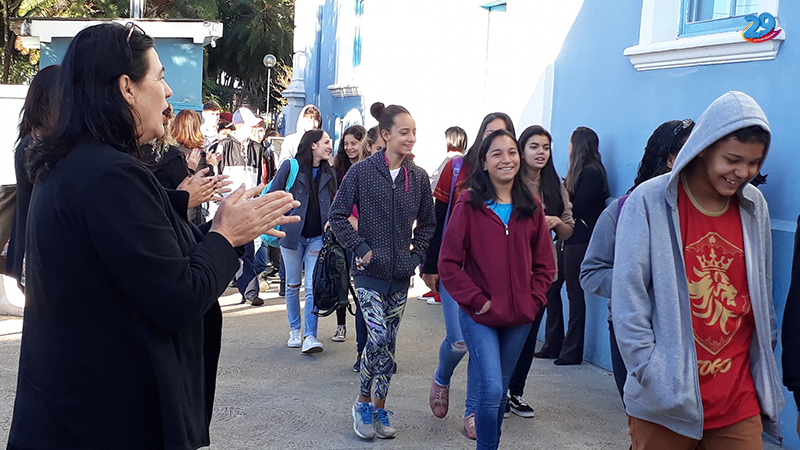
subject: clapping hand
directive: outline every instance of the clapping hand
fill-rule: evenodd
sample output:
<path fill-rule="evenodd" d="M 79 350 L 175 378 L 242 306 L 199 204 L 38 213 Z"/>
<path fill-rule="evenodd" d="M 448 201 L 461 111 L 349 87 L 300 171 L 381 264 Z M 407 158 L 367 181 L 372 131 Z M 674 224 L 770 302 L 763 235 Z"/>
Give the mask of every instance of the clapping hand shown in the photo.
<path fill-rule="evenodd" d="M 267 234 L 278 237 L 284 237 L 285 233 L 274 230 L 274 226 L 300 222 L 300 216 L 284 216 L 287 212 L 300 206 L 300 202 L 293 200 L 292 194 L 282 191 L 275 191 L 259 197 L 263 189 L 263 184 L 248 190 L 242 185 L 221 202 L 213 221 L 210 231 L 218 233 L 227 239 L 232 246 L 240 246 L 251 241 L 262 234 Z"/>

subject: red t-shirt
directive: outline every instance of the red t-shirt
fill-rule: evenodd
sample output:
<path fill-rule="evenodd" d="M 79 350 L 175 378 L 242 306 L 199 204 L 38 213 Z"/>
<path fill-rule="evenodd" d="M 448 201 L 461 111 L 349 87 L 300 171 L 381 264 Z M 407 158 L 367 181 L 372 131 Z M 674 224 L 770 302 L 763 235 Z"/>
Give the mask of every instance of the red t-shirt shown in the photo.
<path fill-rule="evenodd" d="M 455 204 L 450 202 L 450 190 L 452 185 L 453 175 L 452 162 L 454 158 L 451 158 L 442 169 L 440 177 L 434 190 L 433 195 L 436 199 L 446 203 L 450 203 L 450 209 Z M 454 189 L 453 196 L 457 199 L 461 193 L 468 189 L 466 184 L 469 174 L 469 167 L 465 159 L 464 160 L 456 181 L 456 185 Z"/>
<path fill-rule="evenodd" d="M 705 211 L 690 197 L 682 182 L 679 190 L 678 205 L 686 271 L 691 303 L 693 327 L 704 416 L 704 429 L 722 428 L 761 413 L 750 369 L 749 351 L 755 326 L 749 294 L 738 196 L 733 196 L 727 208 L 718 214 Z"/>

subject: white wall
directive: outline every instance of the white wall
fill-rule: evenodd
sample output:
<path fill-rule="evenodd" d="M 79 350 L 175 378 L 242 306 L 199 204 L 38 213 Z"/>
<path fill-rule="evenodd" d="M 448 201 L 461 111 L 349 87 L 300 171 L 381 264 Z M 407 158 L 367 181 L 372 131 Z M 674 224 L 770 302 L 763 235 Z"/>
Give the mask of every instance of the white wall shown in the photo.
<path fill-rule="evenodd" d="M 28 89 L 28 85 L 0 85 L 0 185 L 16 184 L 16 179 L 14 169 L 13 155 L 18 131 L 19 115 L 24 103 L 25 97 Z"/>
<path fill-rule="evenodd" d="M 418 141 L 415 151 L 417 163 L 430 170 L 436 167 L 444 156 L 444 129 L 457 124 L 465 129 L 471 144 L 484 115 L 497 110 L 511 115 L 519 132 L 533 120 L 541 123 L 549 120 L 549 92 L 552 86 L 543 75 L 547 66 L 554 61 L 584 0 L 508 0 L 506 12 L 489 12 L 479 6 L 489 0 L 405 0 L 401 2 L 366 2 L 361 26 L 363 41 L 362 60 L 357 79 L 365 98 L 366 127 L 373 126 L 376 122 L 369 116 L 368 107 L 375 101 L 400 104 L 408 108 L 417 123 Z"/>

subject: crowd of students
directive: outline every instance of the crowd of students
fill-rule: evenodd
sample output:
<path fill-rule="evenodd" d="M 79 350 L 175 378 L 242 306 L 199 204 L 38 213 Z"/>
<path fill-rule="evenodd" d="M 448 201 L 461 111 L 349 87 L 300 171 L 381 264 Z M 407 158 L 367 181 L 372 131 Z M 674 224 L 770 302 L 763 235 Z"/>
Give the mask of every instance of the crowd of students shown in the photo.
<path fill-rule="evenodd" d="M 772 247 L 767 203 L 754 185 L 772 142 L 768 120 L 755 100 L 740 92 L 728 92 L 713 102 L 700 118 L 666 121 L 650 135 L 631 190 L 606 205 L 611 195 L 596 131 L 577 126 L 566 145 L 569 164 L 563 183 L 553 164 L 553 137 L 542 126 L 530 125 L 518 135 L 509 115 L 494 112 L 483 118 L 470 148 L 465 130 L 454 126 L 445 132 L 448 154 L 431 179 L 413 160 L 417 124 L 404 106 L 375 103 L 369 111 L 379 124 L 370 131 L 357 124 L 344 130 L 336 155 L 317 106 L 302 108 L 295 133 L 284 138 L 280 151 L 263 139 L 275 135 L 246 107 L 227 118 L 213 102 L 201 114 L 185 110 L 172 117 L 168 88 L 151 38 L 136 27 L 106 24 L 87 28 L 75 37 L 61 65 L 43 69 L 32 83 L 22 117 L 15 166 L 22 194 L 9 247 L 9 274 L 18 278 L 27 298 L 16 400 L 8 448 L 117 448 L 120 440 L 134 448 L 197 448 L 208 443 L 222 320 L 216 300 L 234 277 L 243 301 L 259 307 L 259 276 L 269 264 L 283 275 L 290 346 L 310 355 L 324 351 L 317 332 L 312 275 L 325 233 L 330 231 L 347 250 L 355 286 L 358 393 L 351 409 L 354 433 L 364 440 L 397 436 L 386 402 L 396 365 L 397 335 L 416 269 L 443 310 L 443 335 L 431 381 L 429 407 L 438 419 L 448 415 L 453 371 L 468 354 L 464 430 L 480 449 L 497 449 L 506 416 L 535 417 L 522 392 L 534 357 L 566 366 L 582 363 L 586 308 L 583 290 L 609 298 L 609 330 L 614 378 L 625 408 L 633 449 L 761 449 L 762 431 L 779 438 L 779 413 L 785 404 L 774 354 L 778 331 L 772 296 Z M 791 391 L 800 391 L 800 330 L 783 327 L 784 382 Z M 800 321 L 800 240 L 798 236 L 784 323 Z M 332 341 L 346 341 L 346 312 L 341 309 Z M 561 292 L 565 283 L 569 310 L 565 332 Z M 544 345 L 536 352 L 536 340 L 545 311 Z M 88 49 L 102 48 L 106 58 L 87 58 Z M 280 237 L 280 249 L 268 248 L 266 236 Z M 301 319 L 300 288 L 306 301 Z"/>

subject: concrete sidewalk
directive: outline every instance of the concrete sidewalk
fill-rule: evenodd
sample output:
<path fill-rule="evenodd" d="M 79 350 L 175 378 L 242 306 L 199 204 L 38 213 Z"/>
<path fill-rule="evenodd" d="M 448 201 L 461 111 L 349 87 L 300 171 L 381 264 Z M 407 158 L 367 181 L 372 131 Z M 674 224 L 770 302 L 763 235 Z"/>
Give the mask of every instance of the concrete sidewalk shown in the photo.
<path fill-rule="evenodd" d="M 412 290 L 400 331 L 397 348 L 398 370 L 392 381 L 386 408 L 394 411 L 393 423 L 397 429 L 397 439 L 364 441 L 354 435 L 350 408 L 358 393 L 358 375 L 351 370 L 356 357 L 354 320 L 349 315 L 347 343 L 335 343 L 330 340 L 336 326 L 335 316 L 320 319 L 318 338 L 326 346 L 322 354 L 304 355 L 299 350 L 286 347 L 288 327 L 283 300 L 274 289 L 262 294 L 266 304 L 262 307 L 239 305 L 237 292 L 223 297 L 224 328 L 214 416 L 211 430 L 212 450 L 263 449 L 472 449 L 476 444 L 465 436 L 461 419 L 465 395 L 466 363 L 458 367 L 452 382 L 450 414 L 444 419 L 435 418 L 428 407 L 428 393 L 444 330 L 441 308 L 415 299 L 424 289 L 417 278 L 417 288 Z M 625 416 L 610 373 L 586 363 L 579 366 L 559 367 L 546 360 L 534 360 L 524 396 L 536 411 L 535 419 L 523 419 L 513 415 L 504 422 L 500 448 L 507 449 L 627 449 L 629 444 Z M 11 417 L 19 354 L 19 335 L 15 331 L 16 318 L 0 321 L 0 384 L 0 446 L 6 443 Z M 778 449 L 777 445 L 765 444 L 766 449 Z"/>

